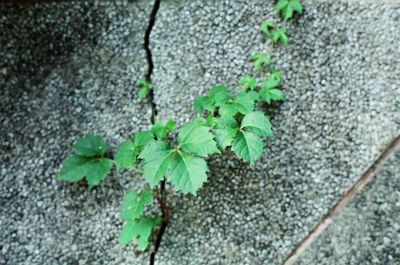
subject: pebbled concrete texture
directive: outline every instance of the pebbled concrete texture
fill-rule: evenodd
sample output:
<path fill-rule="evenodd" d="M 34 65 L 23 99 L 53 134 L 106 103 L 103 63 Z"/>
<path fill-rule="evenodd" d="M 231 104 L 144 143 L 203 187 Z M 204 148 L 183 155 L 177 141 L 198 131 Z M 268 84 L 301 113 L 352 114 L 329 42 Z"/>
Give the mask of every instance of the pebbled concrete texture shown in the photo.
<path fill-rule="evenodd" d="M 394 77 L 400 74 L 399 52 L 396 48 L 398 42 L 400 10 L 398 5 L 304 1 L 305 14 L 286 25 L 290 42 L 286 48 L 274 47 L 260 35 L 259 28 L 263 20 L 276 18 L 272 4 L 264 1 L 163 1 L 153 39 L 153 48 L 156 68 L 154 77 L 157 104 L 161 119 L 175 118 L 179 126 L 195 115 L 191 104 L 195 96 L 202 95 L 216 83 L 227 83 L 232 90 L 238 91 L 240 76 L 254 73 L 248 60 L 253 53 L 267 50 L 275 61 L 274 68 L 282 70 L 286 102 L 264 108 L 272 120 L 276 138 L 266 142 L 265 154 L 252 169 L 228 152 L 222 156 L 212 157 L 209 161 L 211 171 L 208 182 L 196 198 L 180 198 L 173 201 L 173 217 L 160 251 L 160 264 L 280 264 L 295 246 L 304 238 L 323 216 L 378 156 L 383 149 L 400 131 L 400 81 Z"/>
<path fill-rule="evenodd" d="M 135 174 L 124 172 L 118 174 L 114 171 L 99 187 L 89 192 L 84 182 L 74 184 L 62 183 L 56 180 L 62 160 L 71 154 L 71 144 L 79 137 L 85 134 L 99 134 L 107 140 L 112 151 L 135 130 L 146 129 L 150 126 L 151 109 L 148 104 L 139 102 L 134 88 L 137 80 L 146 70 L 147 65 L 142 45 L 143 33 L 147 24 L 148 5 L 142 2 L 133 4 L 123 3 L 101 3 L 14 5 L 0 5 L 1 50 L 0 99 L 0 162 L 0 264 L 140 264 L 141 257 L 147 261 L 147 256 L 137 257 L 131 248 L 121 249 L 118 243 L 121 221 L 119 214 L 123 194 L 129 188 L 144 188 L 144 182 Z"/>
<path fill-rule="evenodd" d="M 324 233 L 311 246 L 300 258 L 299 265 L 327 264 L 400 264 L 400 218 L 399 214 L 400 210 L 400 152 L 398 151 L 396 156 L 389 160 L 375 177 L 346 209 L 342 211 Z"/>
<path fill-rule="evenodd" d="M 209 159 L 210 174 L 208 181 L 197 197 L 171 195 L 172 217 L 157 257 L 157 264 L 279 264 L 330 208 L 340 196 L 374 160 L 390 140 L 400 132 L 400 71 L 398 43 L 400 34 L 400 8 L 399 4 L 343 3 L 323 3 L 319 1 L 304 1 L 305 14 L 288 24 L 289 47 L 273 47 L 259 34 L 259 26 L 264 19 L 277 19 L 271 2 L 231 0 L 203 1 L 163 0 L 151 41 L 155 66 L 155 98 L 161 119 L 176 118 L 179 127 L 195 115 L 191 105 L 195 96 L 203 94 L 215 83 L 222 82 L 237 90 L 240 76 L 253 73 L 248 58 L 254 53 L 264 50 L 272 53 L 276 69 L 283 70 L 285 102 L 264 108 L 272 119 L 276 137 L 267 141 L 265 154 L 254 167 L 247 166 L 229 152 Z M 112 173 L 102 185 L 89 193 L 84 183 L 71 184 L 60 183 L 55 180 L 61 162 L 71 151 L 71 144 L 80 136 L 87 133 L 96 133 L 105 137 L 113 150 L 133 131 L 149 128 L 151 111 L 148 105 L 137 100 L 134 84 L 145 72 L 147 66 L 142 45 L 144 32 L 152 3 L 144 0 L 72 4 L 0 5 L 0 29 L 6 36 L 0 39 L 0 114 L 0 149 L 0 214 L 0 264 L 148 264 L 148 253 L 135 253 L 133 245 L 123 250 L 117 245 L 121 224 L 119 213 L 123 193 L 129 188 L 142 189 L 145 185 L 141 177 L 128 172 Z M 370 248 L 379 246 L 369 241 Z"/>

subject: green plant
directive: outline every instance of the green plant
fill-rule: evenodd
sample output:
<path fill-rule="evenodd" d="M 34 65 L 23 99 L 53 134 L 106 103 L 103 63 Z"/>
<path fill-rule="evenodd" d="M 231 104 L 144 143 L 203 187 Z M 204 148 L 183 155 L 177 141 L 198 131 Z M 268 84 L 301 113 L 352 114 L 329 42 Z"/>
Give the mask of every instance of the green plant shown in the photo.
<path fill-rule="evenodd" d="M 139 99 L 143 100 L 145 98 L 147 94 L 153 87 L 152 83 L 144 79 L 139 79 L 138 82 L 138 86 L 139 90 L 138 93 Z"/>
<path fill-rule="evenodd" d="M 261 69 L 262 69 L 263 66 L 267 66 L 271 64 L 271 59 L 270 55 L 269 55 L 265 53 L 256 53 L 251 57 L 251 61 L 255 62 L 254 63 L 254 70 L 257 71 Z"/>
<path fill-rule="evenodd" d="M 265 35 L 267 37 L 271 39 L 273 43 L 280 43 L 285 46 L 287 45 L 288 39 L 287 35 L 286 34 L 286 29 L 284 28 L 276 28 L 276 26 L 272 21 L 268 20 L 266 21 L 264 21 L 262 25 L 261 30 Z"/>
<path fill-rule="evenodd" d="M 175 192 L 189 193 L 195 195 L 207 180 L 208 167 L 206 160 L 210 155 L 221 153 L 230 148 L 237 157 L 252 165 L 262 156 L 264 148 L 263 138 L 273 137 L 272 125 L 268 117 L 262 112 L 256 109 L 259 101 L 267 104 L 285 99 L 283 93 L 279 87 L 281 80 L 281 72 L 273 71 L 266 75 L 271 65 L 271 56 L 265 53 L 258 53 L 249 58 L 254 64 L 254 69 L 260 76 L 243 76 L 240 80 L 241 90 L 236 93 L 230 92 L 225 84 L 218 84 L 212 87 L 205 96 L 196 97 L 193 104 L 197 117 L 184 125 L 176 132 L 175 121 L 170 120 L 165 123 L 155 122 L 149 130 L 136 132 L 119 146 L 113 160 L 107 152 L 107 143 L 100 136 L 86 136 L 79 139 L 73 147 L 75 154 L 64 161 L 58 179 L 71 182 L 86 179 L 90 189 L 99 184 L 111 170 L 114 162 L 117 170 L 128 169 L 142 175 L 149 186 L 140 193 L 129 191 L 124 195 L 121 216 L 124 222 L 119 241 L 124 247 L 135 238 L 140 251 L 148 247 L 153 229 L 160 224 L 161 235 L 168 221 L 169 211 L 166 202 L 166 181 L 171 184 Z M 287 40 L 286 31 L 282 28 L 277 29 L 272 21 L 265 21 L 260 28 L 275 43 L 280 42 L 286 46 Z M 276 8 L 286 20 L 292 16 L 291 9 L 301 12 L 301 5 L 296 1 L 280 0 Z M 139 80 L 138 98 L 143 99 L 153 87 L 148 74 L 146 78 Z M 161 217 L 146 214 L 145 207 L 152 204 L 155 198 L 159 203 L 162 213 Z M 154 261 L 154 255 L 158 248 L 158 241 L 152 254 L 151 265 Z M 259 86 L 257 79 L 264 79 Z M 162 239 L 158 236 L 157 241 Z"/>
<path fill-rule="evenodd" d="M 298 0 L 279 0 L 276 5 L 275 7 L 277 11 L 282 17 L 285 21 L 286 21 L 292 17 L 294 12 L 302 13 L 303 8 L 302 7 L 302 6 Z"/>

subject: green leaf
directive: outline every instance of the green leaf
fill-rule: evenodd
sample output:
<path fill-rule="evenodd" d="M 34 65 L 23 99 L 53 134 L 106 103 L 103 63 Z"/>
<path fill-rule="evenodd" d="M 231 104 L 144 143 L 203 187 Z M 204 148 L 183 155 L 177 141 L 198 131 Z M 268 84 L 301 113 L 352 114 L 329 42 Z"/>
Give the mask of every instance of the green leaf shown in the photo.
<path fill-rule="evenodd" d="M 260 98 L 269 104 L 272 102 L 270 101 L 279 101 L 284 100 L 284 96 L 283 92 L 279 89 L 264 89 L 260 91 Z"/>
<path fill-rule="evenodd" d="M 211 99 L 207 96 L 199 96 L 195 98 L 194 103 L 195 112 L 200 113 L 205 110 L 206 110 L 210 112 L 213 112 L 215 108 L 213 100 Z"/>
<path fill-rule="evenodd" d="M 90 156 L 103 155 L 106 153 L 107 149 L 107 145 L 105 141 L 99 136 L 95 135 L 88 135 L 90 136 L 85 136 L 79 139 L 73 147 L 74 152 L 78 155 L 83 156 Z"/>
<path fill-rule="evenodd" d="M 147 81 L 148 80 L 141 79 L 139 80 L 138 81 L 138 86 L 139 88 L 138 95 L 141 100 L 145 98 L 149 90 L 152 89 L 153 86 L 152 83 Z"/>
<path fill-rule="evenodd" d="M 278 71 L 274 71 L 269 77 L 266 81 L 264 81 L 261 87 L 261 89 L 268 89 L 277 87 L 280 84 L 281 80 L 281 73 Z"/>
<path fill-rule="evenodd" d="M 227 89 L 227 87 L 226 86 L 222 84 L 217 84 L 219 85 L 215 85 L 208 93 L 208 97 L 213 101 L 216 106 L 220 106 L 230 99 L 232 95 L 231 94 Z"/>
<path fill-rule="evenodd" d="M 257 54 L 256 54 L 251 57 L 251 61 L 255 62 L 254 63 L 254 70 L 256 71 L 260 70 L 262 66 L 266 66 L 271 64 L 271 59 L 269 55 L 265 53 L 259 53 Z"/>
<path fill-rule="evenodd" d="M 93 187 L 98 185 L 102 181 L 103 181 L 112 168 L 112 162 L 110 159 L 104 158 L 100 158 L 102 159 L 97 159 L 91 160 L 88 166 L 86 177 L 89 187 L 89 189 L 92 189 Z"/>
<path fill-rule="evenodd" d="M 252 101 L 257 101 L 259 98 L 259 93 L 255 91 L 251 91 L 247 92 L 247 93 L 250 99 L 254 100 Z"/>
<path fill-rule="evenodd" d="M 115 156 L 115 160 L 117 169 L 126 168 L 131 168 L 133 167 L 136 160 L 136 158 L 138 154 L 137 149 L 135 145 L 131 140 L 126 140 L 128 141 L 123 142 L 118 148 L 117 152 Z"/>
<path fill-rule="evenodd" d="M 149 90 L 147 87 L 141 87 L 140 89 L 139 87 L 138 95 L 139 99 L 143 100 L 146 96 Z"/>
<path fill-rule="evenodd" d="M 174 153 L 174 154 L 167 172 L 167 179 L 171 182 L 173 186 L 175 191 L 181 191 L 186 194 L 187 193 L 191 193 L 195 195 L 197 191 L 203 184 L 207 180 L 207 176 L 208 168 L 206 163 L 204 159 L 187 154 L 183 152 L 178 151 Z"/>
<path fill-rule="evenodd" d="M 167 144 L 161 141 L 154 141 L 145 146 L 143 150 L 140 154 L 139 157 L 143 160 L 141 166 L 144 169 L 143 176 L 150 186 L 153 187 L 161 181 L 165 174 L 167 170 L 170 163 L 170 159 L 173 151 Z"/>
<path fill-rule="evenodd" d="M 139 250 L 145 250 L 149 244 L 149 239 L 153 228 L 161 223 L 161 218 L 142 218 L 138 220 L 126 222 L 121 232 L 119 240 L 120 243 L 123 247 L 130 243 L 134 239 L 132 238 L 137 238 L 137 242 Z"/>
<path fill-rule="evenodd" d="M 281 42 L 284 46 L 287 45 L 288 39 L 286 33 L 286 29 L 284 28 L 280 28 L 272 32 L 271 37 L 273 42 L 276 43 Z"/>
<path fill-rule="evenodd" d="M 174 130 L 176 122 L 172 120 L 168 120 L 164 126 L 162 123 L 158 123 L 154 124 L 152 128 L 151 127 L 151 132 L 155 135 L 158 140 L 162 140 L 168 133 Z"/>
<path fill-rule="evenodd" d="M 261 139 L 256 135 L 250 132 L 240 130 L 237 135 L 234 139 L 232 143 L 232 149 L 238 157 L 250 163 L 252 166 L 256 160 L 262 155 L 263 151 L 263 143 Z"/>
<path fill-rule="evenodd" d="M 246 129 L 250 131 L 259 136 L 269 136 L 269 137 L 273 136 L 272 127 L 272 125 L 269 120 L 263 113 L 259 111 L 255 111 L 250 113 L 245 116 L 244 117 L 241 123 L 241 129 Z"/>
<path fill-rule="evenodd" d="M 150 190 L 146 189 L 138 196 L 136 192 L 132 191 L 128 192 L 124 197 L 123 202 L 123 208 L 121 214 L 123 220 L 128 221 L 133 221 L 138 218 L 142 216 L 144 211 L 144 206 L 149 204 L 151 203 L 153 198 L 152 193 Z"/>
<path fill-rule="evenodd" d="M 213 138 L 213 134 L 209 131 L 210 127 L 203 126 L 201 121 L 197 120 L 187 124 L 182 128 L 180 130 L 178 136 L 179 148 L 188 153 L 193 154 L 197 156 L 205 157 L 210 154 L 215 153 L 220 153 Z"/>
<path fill-rule="evenodd" d="M 254 78 L 249 76 L 245 76 L 240 79 L 240 83 L 243 89 L 246 90 L 248 89 L 253 90 L 257 87 L 257 80 Z"/>
<path fill-rule="evenodd" d="M 206 126 L 212 128 L 216 125 L 216 119 L 211 113 L 207 118 L 204 124 Z"/>
<path fill-rule="evenodd" d="M 152 133 L 147 131 L 143 132 L 139 131 L 132 135 L 133 140 L 128 140 L 122 143 L 118 148 L 115 158 L 117 169 L 126 168 L 133 168 L 136 161 L 137 156 L 142 150 L 145 145 L 154 140 L 154 137 Z"/>
<path fill-rule="evenodd" d="M 293 16 L 293 9 L 291 5 L 287 5 L 283 10 L 282 12 L 283 18 L 286 21 Z"/>
<path fill-rule="evenodd" d="M 289 1 L 287 0 L 279 0 L 275 7 L 278 12 L 282 10 L 284 8 L 289 4 Z"/>
<path fill-rule="evenodd" d="M 263 22 L 261 27 L 261 31 L 264 33 L 268 36 L 270 36 L 270 32 L 275 26 L 275 25 L 272 21 L 268 20 L 267 20 Z"/>
<path fill-rule="evenodd" d="M 293 9 L 299 13 L 302 13 L 303 8 L 302 7 L 302 6 L 298 0 L 291 0 L 290 4 Z"/>
<path fill-rule="evenodd" d="M 144 146 L 153 141 L 154 141 L 154 137 L 152 133 L 149 131 L 137 131 L 139 132 L 135 132 L 132 136 L 134 144 L 138 151 L 139 154 L 142 150 Z M 167 129 L 169 129 L 173 130 L 175 124 L 172 120 L 173 125 L 168 125 L 168 122 L 167 125 Z"/>
<path fill-rule="evenodd" d="M 88 164 L 92 159 L 93 158 L 74 155 L 64 160 L 60 173 L 57 178 L 59 180 L 73 182 L 78 181 L 84 178 L 86 174 L 88 168 Z"/>
<path fill-rule="evenodd" d="M 59 180 L 73 182 L 78 181 L 86 177 L 88 184 L 90 189 L 99 184 L 107 175 L 110 171 L 112 167 L 112 163 L 110 159 L 104 158 L 94 158 L 74 155 L 64 161 L 62 168 L 58 177 Z"/>
<path fill-rule="evenodd" d="M 214 130 L 217 143 L 220 149 L 223 150 L 228 146 L 230 146 L 233 140 L 236 135 L 239 128 L 237 123 L 235 119 L 230 117 L 220 117 L 217 122 L 216 129 Z"/>
<path fill-rule="evenodd" d="M 227 102 L 220 107 L 219 112 L 220 116 L 223 117 L 232 117 L 238 113 L 239 112 L 238 107 L 234 102 Z"/>
<path fill-rule="evenodd" d="M 239 92 L 237 96 L 234 102 L 235 102 L 236 105 L 239 112 L 243 114 L 246 114 L 254 110 L 255 106 L 253 96 L 254 98 L 253 94 L 243 92 Z"/>

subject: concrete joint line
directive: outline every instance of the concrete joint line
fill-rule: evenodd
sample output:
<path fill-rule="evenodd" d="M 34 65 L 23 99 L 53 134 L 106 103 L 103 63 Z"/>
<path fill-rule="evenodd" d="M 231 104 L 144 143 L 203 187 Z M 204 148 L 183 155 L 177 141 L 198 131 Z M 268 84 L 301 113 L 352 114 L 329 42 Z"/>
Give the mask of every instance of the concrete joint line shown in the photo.
<path fill-rule="evenodd" d="M 389 158 L 400 146 L 400 135 L 398 135 L 384 150 L 374 163 L 366 170 L 354 184 L 354 185 L 343 194 L 341 198 L 329 211 L 315 227 L 311 231 L 295 248 L 289 255 L 283 263 L 283 265 L 292 265 L 296 263 L 300 256 L 317 238 L 329 225 L 333 221 L 334 217 L 344 209 L 355 197 L 358 192 L 362 190 L 364 186 L 368 183 L 383 165 Z"/>

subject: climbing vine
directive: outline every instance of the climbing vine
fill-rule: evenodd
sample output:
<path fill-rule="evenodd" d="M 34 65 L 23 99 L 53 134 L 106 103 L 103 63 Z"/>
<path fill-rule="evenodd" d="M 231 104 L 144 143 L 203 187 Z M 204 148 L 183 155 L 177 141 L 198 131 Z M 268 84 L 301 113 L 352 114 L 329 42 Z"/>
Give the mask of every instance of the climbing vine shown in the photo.
<path fill-rule="evenodd" d="M 273 69 L 270 54 L 256 53 L 250 59 L 254 65 L 254 74 L 243 76 L 239 81 L 241 88 L 238 93 L 233 93 L 223 84 L 214 85 L 206 95 L 195 98 L 193 104 L 197 117 L 183 126 L 175 133 L 175 121 L 170 120 L 164 123 L 157 121 L 157 115 L 154 103 L 152 102 L 153 113 L 152 126 L 149 130 L 136 132 L 128 139 L 120 145 L 113 160 L 107 154 L 107 144 L 100 136 L 90 135 L 80 138 L 73 146 L 74 155 L 66 159 L 63 163 L 58 179 L 71 182 L 86 179 L 90 190 L 104 180 L 115 164 L 117 170 L 129 169 L 142 175 L 149 186 L 140 192 L 130 190 L 124 195 L 121 216 L 124 222 L 119 240 L 121 245 L 125 246 L 135 239 L 138 249 L 145 250 L 149 245 L 152 232 L 160 225 L 151 255 L 150 264 L 154 264 L 154 258 L 169 220 L 169 208 L 167 204 L 166 183 L 170 183 L 174 191 L 195 195 L 207 180 L 208 167 L 206 160 L 210 155 L 222 153 L 229 148 L 241 159 L 251 165 L 262 156 L 264 147 L 264 138 L 273 136 L 272 124 L 267 116 L 257 109 L 258 103 L 270 104 L 275 101 L 283 101 L 284 95 L 280 88 L 281 72 Z M 151 81 L 153 66 L 149 44 L 150 33 L 155 21 L 155 17 L 161 1 L 156 0 L 150 16 L 150 22 L 145 35 L 145 46 L 149 67 L 147 74 L 138 83 L 139 88 L 138 95 L 142 100 L 150 93 L 149 100 L 153 100 L 153 85 Z M 261 31 L 266 38 L 270 38 L 273 44 L 286 46 L 288 42 L 285 28 L 276 26 L 275 22 L 269 20 L 262 22 Z M 295 12 L 302 13 L 302 5 L 296 0 L 279 0 L 276 5 L 277 11 L 286 22 Z M 161 209 L 161 216 L 146 216 L 145 207 L 152 204 L 154 200 L 158 201 Z M 256 80 L 265 79 L 260 83 Z"/>

